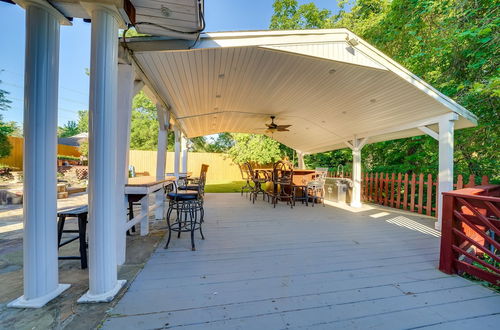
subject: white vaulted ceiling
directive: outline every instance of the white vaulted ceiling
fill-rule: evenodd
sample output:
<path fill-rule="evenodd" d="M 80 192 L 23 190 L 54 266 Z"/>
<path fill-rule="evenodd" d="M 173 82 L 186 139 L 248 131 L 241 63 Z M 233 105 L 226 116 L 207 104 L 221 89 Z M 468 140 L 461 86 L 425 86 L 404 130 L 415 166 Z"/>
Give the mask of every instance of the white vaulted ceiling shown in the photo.
<path fill-rule="evenodd" d="M 302 31 L 259 32 L 207 34 L 194 49 L 182 49 L 175 41 L 135 39 L 127 42 L 127 46 L 134 50 L 134 60 L 150 87 L 170 108 L 177 122 L 189 137 L 225 132 L 264 133 L 265 124 L 270 122 L 269 115 L 275 115 L 277 124 L 291 124 L 290 132 L 277 132 L 271 137 L 293 148 L 306 152 L 318 152 L 345 147 L 344 142 L 355 137 L 369 137 L 371 142 L 424 134 L 411 123 L 453 112 L 461 115 L 456 128 L 473 126 L 475 122 L 474 116 L 451 100 L 443 96 L 424 83 L 387 60 L 383 54 L 372 52 L 364 45 L 351 46 L 345 39 L 346 35 L 352 39 L 354 35 L 346 30 L 340 29 L 309 33 Z"/>

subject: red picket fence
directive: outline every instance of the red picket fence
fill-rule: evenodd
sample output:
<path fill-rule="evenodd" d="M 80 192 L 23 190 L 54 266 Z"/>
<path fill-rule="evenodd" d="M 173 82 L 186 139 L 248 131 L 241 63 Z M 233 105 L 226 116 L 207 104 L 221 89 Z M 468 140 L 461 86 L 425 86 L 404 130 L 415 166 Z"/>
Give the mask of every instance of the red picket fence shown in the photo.
<path fill-rule="evenodd" d="M 458 273 L 466 273 L 500 287 L 500 186 L 479 186 L 443 193 L 443 216 L 441 246 L 439 269 L 447 274 Z"/>
<path fill-rule="evenodd" d="M 422 174 L 417 175 L 415 174 L 410 175 L 399 173 L 364 173 L 362 180 L 362 200 L 390 207 L 428 215 L 429 216 L 437 216 L 437 177 L 435 178 L 430 174 L 426 175 Z M 470 175 L 468 182 L 464 184 L 464 179 L 462 175 L 458 175 L 457 181 L 454 185 L 454 189 L 461 189 L 465 187 L 474 187 L 476 184 L 476 176 Z M 490 179 L 486 176 L 481 177 L 481 185 L 487 185 Z"/>

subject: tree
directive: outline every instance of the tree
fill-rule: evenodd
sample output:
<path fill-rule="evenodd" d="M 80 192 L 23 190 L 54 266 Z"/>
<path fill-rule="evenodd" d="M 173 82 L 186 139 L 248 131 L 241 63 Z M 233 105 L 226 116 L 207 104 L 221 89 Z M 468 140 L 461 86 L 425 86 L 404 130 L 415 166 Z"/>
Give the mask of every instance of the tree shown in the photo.
<path fill-rule="evenodd" d="M 16 126 L 11 123 L 6 123 L 3 121 L 3 117 L 0 113 L 0 158 L 10 155 L 12 147 L 7 137 L 16 130 Z M 11 108 L 10 107 L 11 101 L 7 99 L 8 92 L 0 88 L 0 111 L 5 111 Z"/>
<path fill-rule="evenodd" d="M 70 137 L 78 134 L 81 133 L 78 126 L 77 122 L 73 121 L 68 121 L 63 127 L 59 127 L 58 132 L 58 136 L 63 138 L 68 137 Z"/>
<path fill-rule="evenodd" d="M 79 111 L 78 112 L 78 117 L 77 121 L 78 131 L 80 133 L 88 133 L 89 114 L 88 110 L 81 110 Z"/>
<path fill-rule="evenodd" d="M 192 144 L 192 150 L 195 152 L 202 152 L 223 153 L 227 152 L 234 144 L 234 139 L 230 133 L 220 133 L 215 137 L 208 137 L 204 136 L 192 138 L 190 139 Z"/>
<path fill-rule="evenodd" d="M 228 154 L 235 163 L 239 164 L 247 162 L 251 162 L 259 164 L 267 164 L 272 163 L 282 158 L 282 153 L 279 142 L 264 135 L 256 134 L 251 134 L 236 133 L 231 134 L 234 140 L 234 145 L 228 150 Z"/>
<path fill-rule="evenodd" d="M 431 0 L 421 1 L 393 0 L 360 0 L 340 2 L 341 11 L 336 15 L 324 19 L 322 23 L 315 19 L 319 10 L 313 6 L 298 6 L 295 0 L 276 0 L 274 4 L 275 11 L 270 26 L 275 29 L 316 27 L 321 28 L 346 27 L 368 41 L 438 89 L 477 115 L 480 123 L 477 127 L 459 130 L 455 134 L 455 173 L 465 174 L 488 175 L 494 180 L 500 180 L 498 144 L 500 140 L 500 55 L 498 1 Z M 437 174 L 438 147 L 435 141 L 427 136 L 417 137 L 370 144 L 363 148 L 363 166 L 371 171 L 424 172 Z M 322 159 L 327 163 L 337 163 L 342 154 L 330 153 L 329 157 Z M 309 160 L 321 158 L 308 156 Z"/>
<path fill-rule="evenodd" d="M 133 100 L 131 122 L 130 148 L 138 150 L 155 150 L 157 147 L 158 132 L 159 126 L 157 119 L 157 112 L 156 107 L 150 99 L 142 91 L 136 95 Z"/>

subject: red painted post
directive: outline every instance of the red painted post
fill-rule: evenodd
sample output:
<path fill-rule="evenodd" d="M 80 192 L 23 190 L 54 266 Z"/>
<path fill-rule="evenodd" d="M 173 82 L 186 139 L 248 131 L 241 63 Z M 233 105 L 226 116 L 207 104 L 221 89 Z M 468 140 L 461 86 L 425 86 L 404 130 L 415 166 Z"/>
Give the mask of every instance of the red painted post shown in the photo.
<path fill-rule="evenodd" d="M 421 173 L 419 176 L 419 180 L 418 197 L 418 213 L 421 214 L 422 214 L 423 206 L 423 200 L 424 182 L 424 174 Z"/>
<path fill-rule="evenodd" d="M 394 200 L 395 178 L 395 173 L 392 173 L 391 178 L 391 185 L 390 192 L 391 190 L 390 197 L 390 207 L 394 207 Z"/>
<path fill-rule="evenodd" d="M 453 232 L 452 234 L 453 222 L 454 197 L 443 192 L 443 208 L 442 219 L 441 240 L 440 259 L 439 266 L 439 270 L 445 273 L 450 274 L 454 273 L 453 267 L 454 259 L 453 251 L 452 247 L 453 239 Z"/>
<path fill-rule="evenodd" d="M 488 176 L 482 176 L 481 183 L 481 185 L 487 185 L 489 184 L 489 180 Z"/>
<path fill-rule="evenodd" d="M 378 188 L 379 188 L 378 193 L 378 202 L 381 206 L 384 202 L 384 173 L 380 173 L 380 176 L 378 177 L 380 181 L 379 184 L 380 184 Z"/>
<path fill-rule="evenodd" d="M 404 180 L 404 192 L 403 209 L 406 210 L 407 210 L 408 202 L 408 173 L 405 173 Z"/>
<path fill-rule="evenodd" d="M 388 189 L 389 183 L 389 173 L 386 173 L 385 178 L 385 191 L 384 202 L 384 206 L 387 206 L 388 204 L 388 197 L 389 193 Z"/>
<path fill-rule="evenodd" d="M 396 208 L 399 209 L 400 209 L 400 205 L 401 205 L 400 201 L 401 197 L 401 188 L 402 174 L 400 173 L 398 173 L 397 186 L 396 204 Z"/>
<path fill-rule="evenodd" d="M 370 173 L 370 187 L 367 189 L 370 189 L 370 191 L 368 195 L 370 196 L 369 199 L 371 201 L 373 201 L 373 173 L 374 172 Z"/>
<path fill-rule="evenodd" d="M 411 187 L 410 204 L 410 211 L 414 213 L 415 199 L 416 179 L 416 174 L 414 173 L 412 174 L 411 183 Z"/>
<path fill-rule="evenodd" d="M 427 183 L 427 200 L 426 211 L 426 215 L 431 216 L 432 212 L 432 195 L 433 189 L 432 174 L 428 174 Z"/>
<path fill-rule="evenodd" d="M 456 190 L 459 190 L 463 188 L 463 177 L 462 175 L 458 175 L 457 179 Z"/>

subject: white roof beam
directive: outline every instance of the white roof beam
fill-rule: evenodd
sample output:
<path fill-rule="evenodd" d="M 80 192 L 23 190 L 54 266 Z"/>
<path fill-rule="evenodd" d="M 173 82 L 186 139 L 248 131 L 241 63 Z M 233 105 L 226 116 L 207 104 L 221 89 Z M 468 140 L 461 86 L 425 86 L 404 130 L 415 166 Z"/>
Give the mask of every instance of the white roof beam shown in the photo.
<path fill-rule="evenodd" d="M 426 134 L 430 136 L 436 140 L 439 140 L 439 134 L 433 130 L 426 126 L 419 126 L 418 129 L 419 129 Z"/>

